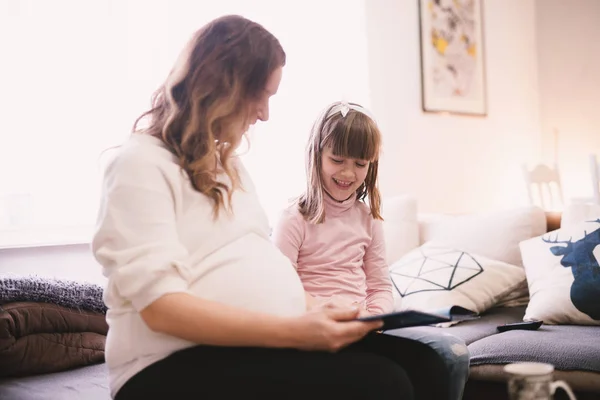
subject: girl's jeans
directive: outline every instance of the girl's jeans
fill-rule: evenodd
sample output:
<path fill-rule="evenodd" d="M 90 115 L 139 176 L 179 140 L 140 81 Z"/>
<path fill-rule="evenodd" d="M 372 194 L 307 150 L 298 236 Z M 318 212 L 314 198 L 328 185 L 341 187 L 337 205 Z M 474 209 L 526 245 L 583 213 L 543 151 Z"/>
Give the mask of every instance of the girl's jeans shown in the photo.
<path fill-rule="evenodd" d="M 450 376 L 450 387 L 449 400 L 458 400 L 462 399 L 463 391 L 469 375 L 470 355 L 467 346 L 463 340 L 446 332 L 446 328 L 424 327 L 412 327 L 387 331 L 385 333 L 390 335 L 402 337 L 419 341 L 430 346 L 442 356 L 449 370 Z"/>

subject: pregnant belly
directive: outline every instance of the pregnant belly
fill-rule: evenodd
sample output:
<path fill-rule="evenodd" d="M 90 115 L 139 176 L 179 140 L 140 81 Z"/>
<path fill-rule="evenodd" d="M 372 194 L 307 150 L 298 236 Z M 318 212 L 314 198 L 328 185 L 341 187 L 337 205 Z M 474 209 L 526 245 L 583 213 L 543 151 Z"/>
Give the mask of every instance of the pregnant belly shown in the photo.
<path fill-rule="evenodd" d="M 303 286 L 295 270 L 289 260 L 269 241 L 257 235 L 251 234 L 239 239 L 216 251 L 201 261 L 201 268 L 191 268 L 198 271 L 198 275 L 193 276 L 193 282 L 190 288 L 192 293 L 200 297 L 256 311 L 285 316 L 299 315 L 305 311 L 305 299 Z"/>

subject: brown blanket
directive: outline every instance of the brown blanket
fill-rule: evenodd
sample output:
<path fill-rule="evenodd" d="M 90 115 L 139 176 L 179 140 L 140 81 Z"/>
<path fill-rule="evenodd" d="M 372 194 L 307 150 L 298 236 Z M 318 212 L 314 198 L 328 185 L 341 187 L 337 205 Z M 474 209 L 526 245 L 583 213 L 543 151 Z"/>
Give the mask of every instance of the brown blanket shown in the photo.
<path fill-rule="evenodd" d="M 48 303 L 28 302 L 14 302 L 0 305 L 0 377 L 22 376 L 60 371 L 104 361 L 104 346 L 108 328 L 104 314 L 87 311 L 81 311 Z"/>

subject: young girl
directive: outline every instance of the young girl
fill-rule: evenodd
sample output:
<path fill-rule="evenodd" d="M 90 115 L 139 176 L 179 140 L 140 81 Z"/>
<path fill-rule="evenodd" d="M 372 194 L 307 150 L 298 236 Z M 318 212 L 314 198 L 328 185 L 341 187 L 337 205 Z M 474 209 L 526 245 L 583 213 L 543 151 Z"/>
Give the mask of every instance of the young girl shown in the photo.
<path fill-rule="evenodd" d="M 377 186 L 378 157 L 381 139 L 379 130 L 374 121 L 362 107 L 354 104 L 336 103 L 328 108 L 313 127 L 307 148 L 307 188 L 296 203 L 285 211 L 274 234 L 275 243 L 294 264 L 309 296 L 316 302 L 332 298 L 359 304 L 364 313 L 379 314 L 391 311 L 393 307 L 392 288 L 384 253 L 384 243 L 380 212 L 380 196 Z M 363 201 L 368 198 L 369 206 Z"/>
<path fill-rule="evenodd" d="M 338 102 L 328 106 L 313 126 L 306 151 L 307 188 L 300 198 L 284 211 L 273 233 L 273 241 L 295 266 L 302 281 L 310 306 L 330 302 L 341 304 L 358 304 L 363 315 L 388 313 L 393 310 L 392 286 L 385 257 L 385 246 L 382 228 L 381 198 L 377 185 L 378 160 L 381 143 L 381 134 L 371 114 L 360 105 Z M 438 335 L 420 327 L 394 331 L 392 335 L 407 337 L 428 344 L 444 357 L 451 375 L 450 399 L 460 399 L 468 375 L 469 359 L 466 347 L 461 340 L 450 335 Z"/>

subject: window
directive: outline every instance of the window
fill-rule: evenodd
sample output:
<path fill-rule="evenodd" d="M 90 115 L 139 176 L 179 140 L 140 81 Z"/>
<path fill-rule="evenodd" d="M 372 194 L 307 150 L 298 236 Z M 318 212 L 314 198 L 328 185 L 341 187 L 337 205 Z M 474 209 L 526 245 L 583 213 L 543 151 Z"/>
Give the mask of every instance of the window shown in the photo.
<path fill-rule="evenodd" d="M 298 195 L 304 186 L 304 147 L 312 122 L 322 108 L 332 101 L 343 98 L 369 106 L 368 65 L 363 1 L 349 0 L 308 1 L 292 3 L 275 0 L 196 2 L 177 0 L 2 0 L 0 4 L 0 47 L 3 53 L 0 68 L 2 130 L 0 137 L 0 247 L 22 246 L 88 241 L 92 232 L 100 196 L 101 151 L 124 141 L 128 136 L 135 118 L 148 108 L 151 94 L 164 79 L 183 45 L 197 28 L 217 16 L 232 13 L 243 15 L 262 24 L 279 38 L 288 56 L 280 91 L 271 101 L 271 121 L 258 124 L 251 130 L 251 149 L 243 156 L 269 217 L 273 220 L 289 198 Z"/>

